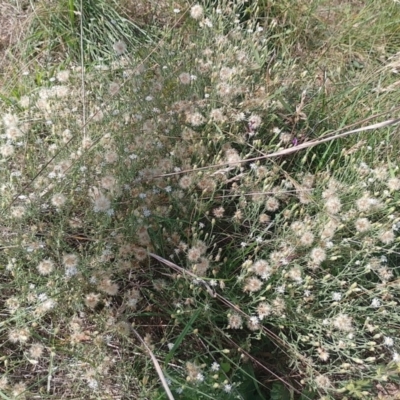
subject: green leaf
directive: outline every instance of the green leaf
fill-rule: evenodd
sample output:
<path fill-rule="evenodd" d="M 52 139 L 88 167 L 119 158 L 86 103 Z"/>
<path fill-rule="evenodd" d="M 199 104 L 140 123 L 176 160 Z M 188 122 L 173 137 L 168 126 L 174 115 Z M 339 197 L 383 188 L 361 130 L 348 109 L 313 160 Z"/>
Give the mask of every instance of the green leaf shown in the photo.
<path fill-rule="evenodd" d="M 191 327 L 194 322 L 198 317 L 200 313 L 201 309 L 198 309 L 192 316 L 191 318 L 181 333 L 178 337 L 174 345 L 170 351 L 167 355 L 165 361 L 165 365 L 167 365 L 169 361 L 173 358 L 175 352 L 179 346 L 182 342 L 185 336 L 188 334 Z"/>
<path fill-rule="evenodd" d="M 2 392 L 0 390 L 0 397 L 3 399 L 7 400 L 11 400 L 11 398 L 7 396 Z"/>
<path fill-rule="evenodd" d="M 255 376 L 254 370 L 252 364 L 248 363 L 242 366 L 241 370 L 242 378 L 241 376 L 242 383 L 238 390 L 242 396 L 244 400 L 266 400 L 262 393 L 258 384 L 258 382 Z"/>
<path fill-rule="evenodd" d="M 314 390 L 308 389 L 307 388 L 303 390 L 300 397 L 300 400 L 311 400 L 315 399 L 316 395 L 316 392 L 312 391 Z"/>
<path fill-rule="evenodd" d="M 227 362 L 223 362 L 222 364 L 221 362 L 221 369 L 226 373 L 228 373 L 230 370 L 231 369 L 231 365 Z"/>
<path fill-rule="evenodd" d="M 272 386 L 272 388 L 270 394 L 270 400 L 292 400 L 292 397 L 290 391 L 280 382 L 275 382 Z"/>

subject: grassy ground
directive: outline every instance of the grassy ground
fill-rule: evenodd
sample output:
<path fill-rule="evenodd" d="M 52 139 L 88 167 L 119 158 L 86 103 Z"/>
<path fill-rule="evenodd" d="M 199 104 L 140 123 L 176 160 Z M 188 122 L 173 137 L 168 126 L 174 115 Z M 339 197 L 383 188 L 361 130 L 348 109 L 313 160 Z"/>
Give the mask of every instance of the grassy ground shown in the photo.
<path fill-rule="evenodd" d="M 400 199 L 398 105 L 400 58 L 400 5 L 393 1 L 208 1 L 198 5 L 181 2 L 45 1 L 27 3 L 7 1 L 2 7 L 24 17 L 23 38 L 5 34 L 1 69 L 0 202 L 1 221 L 0 306 L 0 397 L 6 399 L 294 399 L 399 399 L 399 259 Z"/>

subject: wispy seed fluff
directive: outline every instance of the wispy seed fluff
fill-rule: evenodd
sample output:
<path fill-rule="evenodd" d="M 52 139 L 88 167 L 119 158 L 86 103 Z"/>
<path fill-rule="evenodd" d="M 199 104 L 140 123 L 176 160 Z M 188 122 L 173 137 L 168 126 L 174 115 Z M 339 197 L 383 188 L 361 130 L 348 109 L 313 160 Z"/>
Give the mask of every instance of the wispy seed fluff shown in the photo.
<path fill-rule="evenodd" d="M 67 268 L 73 268 L 77 266 L 79 262 L 79 256 L 75 254 L 71 253 L 72 254 L 64 254 L 62 259 L 63 263 L 63 265 Z"/>
<path fill-rule="evenodd" d="M 187 176 L 183 176 L 179 181 L 179 186 L 183 189 L 188 189 L 192 184 L 192 178 L 190 176 L 186 175 Z"/>
<path fill-rule="evenodd" d="M 325 225 L 322 230 L 320 234 L 320 238 L 323 240 L 328 240 L 333 238 L 338 227 L 338 223 L 337 222 L 333 220 L 329 220 Z"/>
<path fill-rule="evenodd" d="M 319 375 L 315 378 L 315 382 L 318 387 L 324 390 L 328 390 L 332 385 L 332 384 L 330 380 L 327 376 L 323 375 Z"/>
<path fill-rule="evenodd" d="M 265 203 L 267 211 L 273 212 L 278 210 L 280 205 L 278 200 L 274 197 L 269 197 L 266 201 L 266 203 Z"/>
<path fill-rule="evenodd" d="M 259 221 L 261 224 L 265 224 L 271 221 L 271 217 L 268 215 L 264 213 L 259 216 Z"/>
<path fill-rule="evenodd" d="M 11 114 L 5 114 L 3 117 L 3 122 L 4 126 L 8 128 L 13 127 L 17 127 L 19 123 L 19 120 L 17 115 Z"/>
<path fill-rule="evenodd" d="M 199 377 L 202 376 L 201 369 L 202 368 L 194 363 L 188 362 L 186 364 L 187 376 L 187 380 L 190 381 L 196 381 L 200 380 Z"/>
<path fill-rule="evenodd" d="M 262 287 L 262 281 L 255 277 L 251 277 L 251 278 L 246 279 L 245 284 L 243 290 L 245 292 L 254 292 L 259 291 Z"/>
<path fill-rule="evenodd" d="M 346 314 L 339 314 L 334 318 L 333 322 L 333 326 L 340 331 L 349 332 L 353 330 L 352 322 L 352 318 L 350 317 Z"/>
<path fill-rule="evenodd" d="M 202 18 L 204 13 L 203 7 L 201 5 L 197 4 L 193 6 L 190 11 L 190 14 L 192 18 L 198 20 Z"/>
<path fill-rule="evenodd" d="M 29 340 L 30 336 L 30 333 L 28 329 L 24 328 L 19 328 L 21 329 L 14 329 L 10 330 L 8 336 L 9 340 L 13 343 L 25 343 Z"/>
<path fill-rule="evenodd" d="M 14 127 L 9 127 L 6 131 L 6 137 L 11 141 L 15 141 L 19 138 L 23 136 L 23 132 L 17 127 L 12 126 Z"/>
<path fill-rule="evenodd" d="M 329 351 L 328 353 L 325 349 L 319 348 L 317 348 L 318 356 L 322 361 L 327 361 L 329 358 Z"/>
<path fill-rule="evenodd" d="M 355 227 L 357 231 L 361 233 L 369 231 L 371 229 L 371 225 L 370 221 L 366 218 L 360 218 L 355 221 Z"/>
<path fill-rule="evenodd" d="M 340 211 L 342 206 L 341 202 L 339 198 L 335 196 L 332 196 L 328 198 L 325 204 L 325 207 L 328 212 L 332 214 L 336 214 Z"/>
<path fill-rule="evenodd" d="M 302 278 L 302 272 L 300 268 L 301 267 L 295 266 L 289 270 L 288 275 L 290 279 L 297 283 L 302 283 L 303 279 Z"/>
<path fill-rule="evenodd" d="M 222 81 L 226 81 L 230 79 L 237 72 L 235 68 L 223 67 L 222 67 L 219 72 L 219 76 Z"/>
<path fill-rule="evenodd" d="M 42 261 L 38 264 L 37 269 L 40 275 L 47 275 L 51 273 L 54 269 L 54 264 L 52 260 L 48 259 Z"/>
<path fill-rule="evenodd" d="M 225 122 L 226 118 L 224 114 L 223 113 L 223 109 L 219 108 L 211 110 L 210 115 L 210 119 L 211 119 L 216 122 Z"/>
<path fill-rule="evenodd" d="M 387 184 L 388 188 L 392 191 L 400 190 L 400 179 L 396 178 L 390 178 L 387 182 Z"/>
<path fill-rule="evenodd" d="M 256 274 L 263 279 L 267 279 L 271 275 L 272 269 L 268 262 L 265 260 L 261 259 L 257 261 L 252 265 L 251 270 Z"/>
<path fill-rule="evenodd" d="M 187 85 L 190 84 L 191 80 L 191 77 L 189 73 L 184 72 L 179 75 L 179 81 L 183 84 Z"/>
<path fill-rule="evenodd" d="M 94 186 L 89 192 L 89 194 L 92 200 L 93 204 L 93 210 L 96 212 L 106 212 L 110 209 L 111 205 L 111 203 L 109 199 L 96 188 Z"/>
<path fill-rule="evenodd" d="M 95 293 L 90 293 L 85 296 L 85 302 L 86 306 L 93 309 L 96 307 L 100 300 L 100 295 Z"/>
<path fill-rule="evenodd" d="M 224 215 L 225 210 L 222 206 L 214 209 L 213 210 L 213 215 L 217 218 L 222 218 Z"/>
<path fill-rule="evenodd" d="M 66 201 L 66 196 L 60 193 L 58 193 L 52 196 L 51 202 L 54 206 L 58 208 L 64 205 Z"/>
<path fill-rule="evenodd" d="M 380 181 L 384 181 L 387 179 L 388 175 L 388 170 L 386 167 L 382 166 L 380 167 L 378 167 L 374 169 L 373 168 L 373 172 L 376 178 Z"/>
<path fill-rule="evenodd" d="M 269 316 L 272 312 L 272 306 L 265 302 L 262 302 L 258 304 L 257 309 L 258 318 L 261 320 L 265 319 L 264 318 Z"/>
<path fill-rule="evenodd" d="M 187 254 L 188 260 L 192 262 L 195 262 L 199 260 L 202 255 L 206 252 L 207 248 L 207 247 L 204 242 L 200 241 L 198 241 L 194 246 L 190 248 Z"/>
<path fill-rule="evenodd" d="M 305 231 L 300 238 L 300 243 L 304 246 L 308 247 L 311 246 L 314 241 L 314 234 L 310 231 Z"/>
<path fill-rule="evenodd" d="M 315 247 L 317 248 L 313 248 L 310 255 L 311 259 L 312 260 L 314 264 L 320 265 L 326 258 L 326 254 L 325 250 L 319 247 Z"/>
<path fill-rule="evenodd" d="M 225 153 L 226 159 L 230 167 L 231 166 L 239 166 L 239 164 L 241 160 L 241 158 L 238 152 L 234 149 L 227 149 Z"/>
<path fill-rule="evenodd" d="M 18 219 L 23 217 L 25 213 L 26 210 L 25 209 L 23 206 L 16 206 L 11 209 L 11 213 L 12 217 L 16 218 Z"/>
<path fill-rule="evenodd" d="M 42 355 L 44 350 L 44 346 L 39 343 L 33 343 L 30 348 L 29 351 L 30 358 L 37 359 L 41 358 Z"/>
<path fill-rule="evenodd" d="M 239 314 L 235 313 L 233 314 L 229 314 L 228 317 L 228 329 L 238 329 L 242 328 L 243 320 L 241 316 Z"/>
<path fill-rule="evenodd" d="M 306 231 L 306 225 L 301 221 L 294 221 L 291 225 L 290 227 L 296 236 L 301 237 Z"/>
<path fill-rule="evenodd" d="M 4 157 L 6 158 L 11 156 L 13 155 L 15 151 L 14 146 L 13 146 L 10 144 L 5 144 L 1 146 L 0 147 L 0 154 Z"/>
<path fill-rule="evenodd" d="M 207 272 L 207 268 L 208 269 L 210 264 L 208 259 L 204 257 L 200 257 L 199 261 L 195 264 L 194 264 L 192 269 L 193 271 L 196 275 L 201 277 L 206 276 Z"/>
<path fill-rule="evenodd" d="M 104 278 L 100 283 L 98 286 L 98 289 L 103 292 L 107 294 L 112 296 L 116 295 L 119 289 L 119 288 L 118 284 L 112 282 L 111 279 L 107 278 Z"/>
<path fill-rule="evenodd" d="M 385 244 L 389 244 L 393 242 L 395 238 L 395 236 L 392 230 L 388 230 L 381 233 L 379 237 L 380 241 L 384 243 Z"/>
<path fill-rule="evenodd" d="M 198 126 L 203 125 L 206 121 L 202 114 L 198 112 L 194 112 L 187 115 L 187 120 L 190 124 L 194 126 Z"/>
<path fill-rule="evenodd" d="M 246 322 L 247 327 L 252 331 L 255 331 L 260 329 L 260 322 L 258 317 L 257 316 L 253 316 L 249 318 L 248 318 Z"/>
<path fill-rule="evenodd" d="M 368 193 L 365 193 L 361 198 L 356 201 L 356 206 L 358 210 L 362 212 L 366 212 L 378 207 L 379 207 L 380 203 L 377 199 L 371 198 L 369 197 Z"/>

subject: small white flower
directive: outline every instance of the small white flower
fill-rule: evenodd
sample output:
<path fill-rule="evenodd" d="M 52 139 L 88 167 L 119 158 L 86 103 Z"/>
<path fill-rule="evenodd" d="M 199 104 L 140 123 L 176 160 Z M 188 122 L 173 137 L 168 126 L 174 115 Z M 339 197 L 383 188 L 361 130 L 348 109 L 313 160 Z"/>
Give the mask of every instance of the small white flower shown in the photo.
<path fill-rule="evenodd" d="M 256 316 L 251 316 L 249 319 L 252 324 L 259 324 L 259 320 L 260 321 L 258 317 Z"/>
<path fill-rule="evenodd" d="M 48 298 L 47 294 L 43 293 L 42 293 L 38 295 L 38 300 L 41 302 L 43 302 L 47 300 Z"/>
<path fill-rule="evenodd" d="M 384 345 L 389 346 L 387 347 L 391 347 L 394 345 L 394 341 L 393 338 L 389 337 L 384 337 Z"/>
<path fill-rule="evenodd" d="M 67 267 L 65 271 L 65 275 L 68 279 L 69 278 L 77 274 L 78 272 L 77 268 L 75 266 L 73 267 Z"/>
<path fill-rule="evenodd" d="M 214 371 L 218 371 L 220 369 L 220 365 L 216 362 L 213 362 L 212 366 L 211 364 L 211 370 Z"/>
<path fill-rule="evenodd" d="M 393 361 L 397 363 L 400 362 L 400 355 L 396 352 L 394 352 L 392 358 Z"/>
<path fill-rule="evenodd" d="M 212 22 L 209 18 L 205 18 L 203 22 L 200 23 L 200 26 L 206 26 L 210 28 L 214 27 L 213 26 Z"/>
<path fill-rule="evenodd" d="M 203 382 L 204 380 L 204 375 L 200 373 L 198 373 L 196 377 L 196 380 L 200 382 Z"/>
<path fill-rule="evenodd" d="M 371 307 L 376 308 L 380 307 L 381 303 L 379 299 L 378 298 L 374 298 L 371 303 Z"/>
<path fill-rule="evenodd" d="M 340 301 L 342 298 L 342 294 L 339 292 L 334 292 L 332 295 L 333 302 L 334 301 Z"/>
<path fill-rule="evenodd" d="M 285 285 L 280 285 L 282 286 L 278 286 L 276 289 L 276 292 L 282 294 L 285 292 Z"/>
<path fill-rule="evenodd" d="M 98 387 L 98 382 L 94 379 L 89 379 L 88 382 L 88 387 L 94 390 L 96 390 Z"/>
<path fill-rule="evenodd" d="M 232 385 L 230 384 L 225 384 L 224 386 L 224 390 L 226 393 L 230 393 L 232 389 Z"/>
<path fill-rule="evenodd" d="M 398 222 L 392 225 L 392 230 L 396 231 L 400 230 L 400 222 Z"/>

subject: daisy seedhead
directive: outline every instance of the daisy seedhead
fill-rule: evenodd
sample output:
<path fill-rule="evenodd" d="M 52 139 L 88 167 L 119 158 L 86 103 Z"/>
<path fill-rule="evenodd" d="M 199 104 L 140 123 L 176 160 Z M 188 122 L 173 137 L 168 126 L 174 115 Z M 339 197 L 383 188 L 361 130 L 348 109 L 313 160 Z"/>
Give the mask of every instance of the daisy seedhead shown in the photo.
<path fill-rule="evenodd" d="M 191 17 L 196 20 L 200 20 L 203 16 L 204 14 L 204 10 L 202 6 L 198 4 L 196 4 L 191 8 L 190 13 Z"/>

